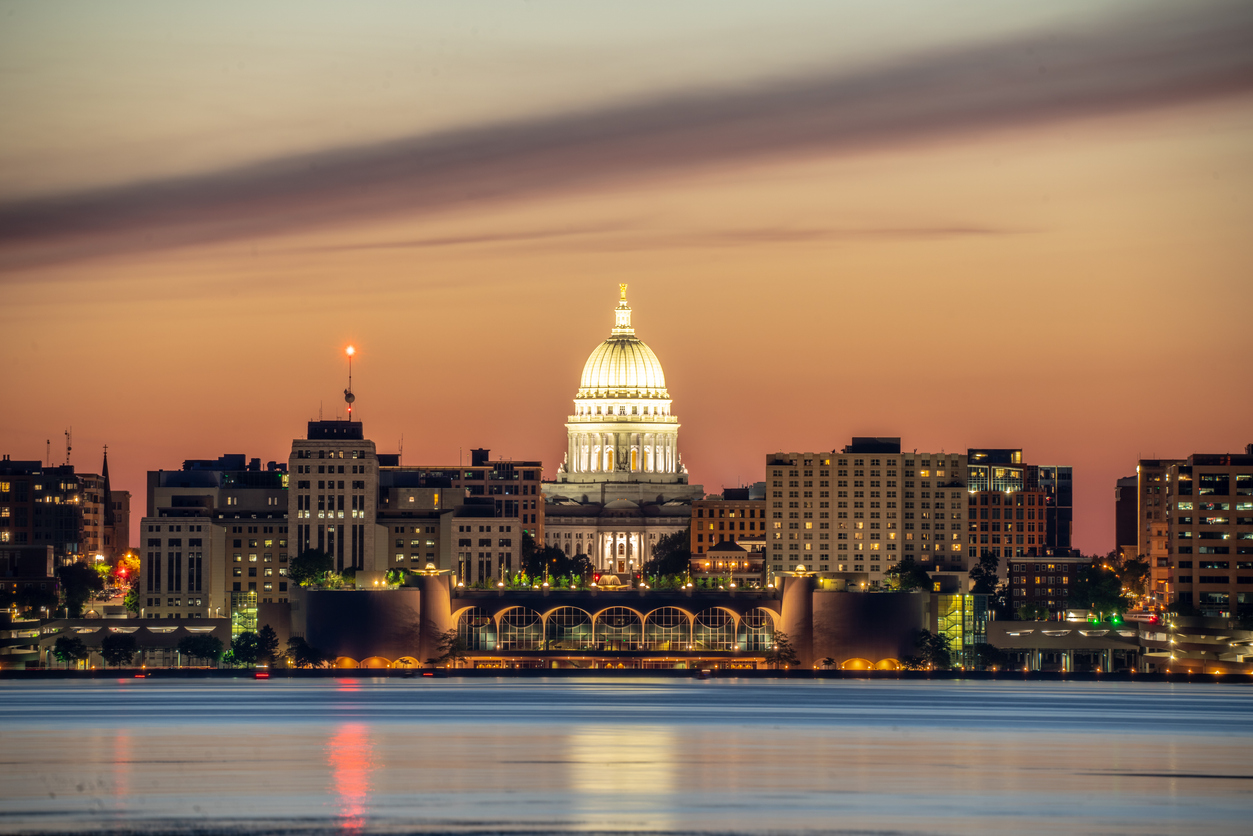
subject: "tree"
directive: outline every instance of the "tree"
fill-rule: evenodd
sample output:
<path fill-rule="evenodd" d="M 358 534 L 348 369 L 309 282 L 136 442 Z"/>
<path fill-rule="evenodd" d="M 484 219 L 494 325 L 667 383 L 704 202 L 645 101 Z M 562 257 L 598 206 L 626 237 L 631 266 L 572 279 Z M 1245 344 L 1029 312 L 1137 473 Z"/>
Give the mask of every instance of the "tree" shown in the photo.
<path fill-rule="evenodd" d="M 1085 607 L 1093 611 L 1102 619 L 1107 615 L 1120 615 L 1128 609 L 1132 603 L 1123 593 L 1123 584 L 1114 568 L 1095 562 L 1078 567 L 1075 584 L 1068 603 L 1073 607 Z"/>
<path fill-rule="evenodd" d="M 311 667 L 315 668 L 324 666 L 330 658 L 324 652 L 308 644 L 303 637 L 293 637 L 288 641 L 287 656 L 293 666 L 299 668 Z"/>
<path fill-rule="evenodd" d="M 82 640 L 76 636 L 61 636 L 56 639 L 53 649 L 54 656 L 63 663 L 76 663 L 88 659 L 89 651 Z"/>
<path fill-rule="evenodd" d="M 1037 621 L 1046 620 L 1049 615 L 1049 611 L 1047 607 L 1043 605 L 1034 603 L 1026 603 L 1019 606 L 1016 612 L 1019 620 L 1024 621 Z"/>
<path fill-rule="evenodd" d="M 466 658 L 466 648 L 464 639 L 459 635 L 459 631 L 455 627 L 437 634 L 437 647 L 439 655 L 428 658 L 426 663 L 433 666 L 451 664 L 455 667 Z"/>
<path fill-rule="evenodd" d="M 234 663 L 245 665 L 252 665 L 257 662 L 259 654 L 259 645 L 258 634 L 250 631 L 244 631 L 234 638 L 231 644 L 230 652 Z"/>
<path fill-rule="evenodd" d="M 686 530 L 663 536 L 654 548 L 653 557 L 643 565 L 644 574 L 661 577 L 674 576 L 685 577 L 689 574 L 691 558 L 690 547 L 691 538 L 690 525 Z"/>
<path fill-rule="evenodd" d="M 835 664 L 835 659 L 832 657 L 824 657 L 821 661 L 821 664 L 824 669 L 834 668 Z"/>
<path fill-rule="evenodd" d="M 996 593 L 999 580 L 999 568 L 1000 558 L 989 551 L 985 549 L 980 557 L 979 562 L 970 569 L 969 576 L 972 583 L 971 589 L 972 594 L 979 594 L 992 595 Z"/>
<path fill-rule="evenodd" d="M 257 659 L 264 660 L 272 664 L 278 649 L 278 636 L 272 627 L 268 624 L 263 626 L 257 634 Z"/>
<path fill-rule="evenodd" d="M 997 647 L 987 643 L 980 643 L 973 646 L 976 667 L 984 669 L 1004 667 L 1008 661 L 1007 655 Z"/>
<path fill-rule="evenodd" d="M 1114 567 L 1123 587 L 1136 599 L 1142 598 L 1147 594 L 1150 575 L 1150 568 L 1148 560 L 1142 556 L 1122 557 L 1115 551 L 1106 560 Z"/>
<path fill-rule="evenodd" d="M 134 635 L 127 633 L 110 633 L 102 639 L 100 653 L 106 664 L 117 667 L 132 662 L 135 655 L 139 649 L 138 643 Z"/>
<path fill-rule="evenodd" d="M 27 585 L 17 592 L 16 599 L 17 606 L 21 612 L 33 612 L 37 613 L 41 610 L 46 610 L 50 613 L 57 607 L 57 597 L 54 591 L 47 589 L 42 589 L 33 585 Z"/>
<path fill-rule="evenodd" d="M 765 662 L 775 668 L 799 665 L 799 658 L 791 642 L 790 637 L 786 632 L 776 631 L 773 637 L 773 644 L 765 653 Z"/>
<path fill-rule="evenodd" d="M 125 587 L 137 584 L 140 572 L 140 558 L 133 552 L 128 551 L 120 557 L 113 569 L 113 576 L 115 585 Z"/>
<path fill-rule="evenodd" d="M 221 640 L 209 634 L 193 634 L 183 637 L 178 643 L 177 648 L 178 652 L 186 656 L 216 663 L 221 659 L 225 650 L 225 646 Z"/>
<path fill-rule="evenodd" d="M 584 580 L 592 573 L 593 567 L 585 554 L 568 555 L 560 548 L 553 546 L 538 546 L 528 533 L 524 531 L 522 538 L 521 571 L 535 582 L 542 582 L 547 579 L 552 585 L 562 576 Z"/>
<path fill-rule="evenodd" d="M 884 573 L 892 589 L 899 591 L 910 591 L 916 589 L 930 591 L 933 585 L 930 577 L 924 568 L 911 557 L 905 557 L 897 564 L 892 566 Z"/>
<path fill-rule="evenodd" d="M 96 592 L 103 590 L 104 582 L 100 575 L 92 568 L 82 563 L 75 562 L 58 568 L 57 573 L 65 605 L 68 609 L 70 617 L 76 618 L 81 617 L 84 606 Z"/>
<path fill-rule="evenodd" d="M 927 629 L 918 630 L 915 636 L 915 647 L 918 653 L 903 660 L 903 666 L 910 670 L 933 669 L 948 669 L 952 667 L 952 656 L 949 639 L 941 634 L 933 634 Z"/>
<path fill-rule="evenodd" d="M 123 600 L 124 608 L 131 613 L 138 614 L 140 610 L 139 599 L 139 586 L 137 577 L 130 587 Z"/>
<path fill-rule="evenodd" d="M 288 569 L 288 576 L 291 581 L 300 585 L 305 585 L 321 583 L 327 574 L 334 570 L 334 558 L 326 552 L 319 549 L 307 549 L 291 559 Z"/>

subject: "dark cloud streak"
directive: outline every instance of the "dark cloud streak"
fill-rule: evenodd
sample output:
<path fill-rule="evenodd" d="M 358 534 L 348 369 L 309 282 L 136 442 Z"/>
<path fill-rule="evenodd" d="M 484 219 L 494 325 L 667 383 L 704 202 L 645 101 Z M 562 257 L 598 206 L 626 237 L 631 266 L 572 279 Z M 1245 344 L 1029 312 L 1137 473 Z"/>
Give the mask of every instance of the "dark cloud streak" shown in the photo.
<path fill-rule="evenodd" d="M 1178 11 L 1136 7 L 1133 13 L 1086 29 L 974 46 L 844 75 L 774 81 L 749 90 L 707 91 L 568 114 L 273 161 L 210 174 L 46 199 L 0 204 L 0 270 L 110 253 L 257 237 L 400 215 L 416 215 L 665 177 L 702 168 L 793 158 L 928 141 L 1088 116 L 1116 114 L 1249 94 L 1253 89 L 1253 3 L 1182 6 Z"/>

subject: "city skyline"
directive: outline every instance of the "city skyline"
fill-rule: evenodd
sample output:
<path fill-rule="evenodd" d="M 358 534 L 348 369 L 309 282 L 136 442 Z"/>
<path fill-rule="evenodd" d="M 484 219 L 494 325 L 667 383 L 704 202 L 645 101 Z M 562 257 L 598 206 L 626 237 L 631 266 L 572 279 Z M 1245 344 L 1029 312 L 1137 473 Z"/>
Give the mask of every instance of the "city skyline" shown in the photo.
<path fill-rule="evenodd" d="M 700 11 L 669 12 L 670 34 L 626 14 L 578 15 L 547 31 L 510 7 L 402 18 L 395 39 L 319 6 L 286 37 L 280 12 L 256 12 L 255 33 L 224 52 L 211 46 L 233 26 L 210 10 L 154 13 L 141 3 L 115 21 L 15 8 L 0 42 L 24 74 L 0 83 L 0 101 L 24 119 L 0 141 L 0 322 L 12 350 L 1 380 L 11 399 L 0 432 L 13 459 L 63 460 L 62 430 L 74 427 L 74 465 L 95 473 L 107 443 L 114 487 L 142 497 L 145 473 L 231 452 L 280 462 L 308 419 L 342 413 L 346 345 L 356 346 L 354 413 L 383 452 L 396 452 L 403 434 L 406 463 L 456 464 L 459 450 L 488 446 L 498 458 L 541 459 L 551 479 L 565 449 L 561 432 L 585 357 L 607 334 L 617 283 L 629 282 L 639 335 L 658 352 L 683 426 L 682 461 L 709 492 L 762 480 L 764 453 L 836 448 L 854 436 L 900 436 L 905 450 L 1023 447 L 1026 462 L 1075 467 L 1075 545 L 1089 553 L 1114 549 L 1113 486 L 1142 459 L 1240 451 L 1249 442 L 1252 254 L 1246 242 L 1253 75 L 1244 45 L 1253 22 L 1244 6 L 1208 3 L 1193 13 L 1115 2 L 1090 11 L 1002 11 L 974 2 L 947 16 L 925 3 L 914 10 L 937 26 L 895 29 L 890 13 L 796 5 L 790 18 L 737 7 L 706 33 Z M 386 184 L 397 152 L 448 161 L 425 191 L 411 173 Z M 1007 71 L 1006 85 L 978 72 L 968 100 L 962 57 Z M 746 52 L 761 25 L 796 40 Z M 936 108 L 924 108 L 915 81 L 935 75 Z M 1040 55 L 1039 80 L 1021 80 L 1024 54 Z M 311 94 L 299 73 L 318 68 L 324 90 Z"/>

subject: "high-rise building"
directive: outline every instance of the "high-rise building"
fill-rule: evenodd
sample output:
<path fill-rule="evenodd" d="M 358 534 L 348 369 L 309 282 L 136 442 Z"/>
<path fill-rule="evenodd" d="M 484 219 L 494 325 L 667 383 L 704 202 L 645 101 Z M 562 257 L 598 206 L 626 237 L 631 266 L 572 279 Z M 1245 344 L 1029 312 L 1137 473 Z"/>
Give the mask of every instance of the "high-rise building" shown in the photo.
<path fill-rule="evenodd" d="M 1068 553 L 1072 548 L 1073 510 L 1073 468 L 1069 466 L 1053 466 L 1027 465 L 1026 470 L 1026 487 L 1030 490 L 1039 490 L 1045 496 L 1045 546 L 1055 555 Z"/>
<path fill-rule="evenodd" d="M 971 562 L 967 541 L 967 457 L 961 454 L 912 452 L 901 454 L 899 438 L 855 438 L 840 451 L 769 454 L 766 459 L 769 522 L 767 556 L 771 572 L 793 570 L 798 564 L 817 572 L 866 574 L 870 587 L 882 586 L 885 572 L 903 557 L 913 557 L 930 571 L 968 572 Z"/>
<path fill-rule="evenodd" d="M 1123 558 L 1134 558 L 1139 555 L 1138 536 L 1138 479 L 1135 475 L 1117 479 L 1115 491 L 1115 517 L 1116 549 Z"/>
<path fill-rule="evenodd" d="M 72 465 L 46 466 L 41 462 L 12 460 L 6 454 L 0 462 L 0 544 L 9 543 L 24 546 L 52 546 L 57 567 L 83 556 L 83 518 L 81 500 L 82 490 L 80 480 Z"/>
<path fill-rule="evenodd" d="M 1171 600 L 1195 606 L 1203 615 L 1218 617 L 1246 617 L 1253 614 L 1253 450 L 1246 454 L 1193 454 L 1184 461 L 1174 463 L 1166 470 L 1163 508 L 1168 524 L 1167 552 L 1173 552 L 1173 578 L 1168 579 Z"/>
<path fill-rule="evenodd" d="M 331 554 L 337 573 L 347 569 L 384 571 L 388 568 L 384 550 L 382 565 L 378 565 L 375 547 L 379 462 L 374 442 L 364 438 L 362 423 L 350 420 L 309 421 L 306 438 L 293 440 L 288 467 L 293 482 L 288 512 L 295 535 L 294 553 L 298 554 L 309 549 L 317 549 Z"/>
<path fill-rule="evenodd" d="M 1137 466 L 1137 554 L 1148 560 L 1150 568 L 1149 590 L 1155 604 L 1163 608 L 1171 602 L 1170 582 L 1172 555 L 1169 546 L 1169 500 L 1166 494 L 1167 473 L 1172 466 L 1182 464 L 1184 460 L 1172 459 L 1141 459 Z"/>

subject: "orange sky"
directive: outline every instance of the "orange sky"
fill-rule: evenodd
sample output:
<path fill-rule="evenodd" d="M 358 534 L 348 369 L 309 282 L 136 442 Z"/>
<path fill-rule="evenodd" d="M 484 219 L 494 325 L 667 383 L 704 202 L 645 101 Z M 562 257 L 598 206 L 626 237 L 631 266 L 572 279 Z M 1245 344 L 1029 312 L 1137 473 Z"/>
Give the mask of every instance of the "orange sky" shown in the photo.
<path fill-rule="evenodd" d="M 306 420 L 341 409 L 345 344 L 355 344 L 356 413 L 381 451 L 395 451 L 403 434 L 406 463 L 455 463 L 459 450 L 484 445 L 502 457 L 542 459 L 551 475 L 565 450 L 564 423 L 585 357 L 609 333 L 618 282 L 629 282 L 637 334 L 659 354 L 681 423 L 680 450 L 694 480 L 712 490 L 761 479 L 766 452 L 836 448 L 855 435 L 900 435 L 906 449 L 1022 446 L 1027 462 L 1075 466 L 1075 542 L 1087 552 L 1113 548 L 1113 480 L 1134 472 L 1136 458 L 1236 451 L 1253 441 L 1253 244 L 1253 114 L 1251 62 L 1212 31 L 1194 60 L 1153 58 L 1154 29 L 1100 42 L 1101 21 L 1062 21 L 1102 46 L 1084 59 L 1082 37 L 1041 60 L 1039 73 L 1003 89 L 995 75 L 970 88 L 961 56 L 1022 56 L 1024 31 L 1053 45 L 1056 21 L 992 20 L 971 49 L 945 53 L 964 33 L 942 28 L 932 43 L 867 17 L 830 30 L 842 49 L 822 63 L 824 41 L 803 21 L 824 11 L 798 4 L 799 58 L 781 44 L 735 61 L 752 13 L 708 34 L 694 22 L 665 38 L 643 23 L 620 38 L 594 22 L 526 29 L 528 49 L 553 41 L 544 63 L 518 60 L 521 74 L 547 79 L 530 102 L 495 98 L 493 80 L 509 77 L 518 43 L 482 43 L 451 24 L 436 40 L 459 59 L 445 72 L 402 83 L 435 114 L 409 125 L 383 105 L 327 126 L 306 121 L 296 103 L 267 119 L 248 110 L 291 79 L 246 95 L 247 61 L 236 107 L 180 119 L 160 111 L 154 91 L 121 87 L 99 123 L 65 136 L 72 98 L 28 42 L 25 80 L 0 82 L 0 103 L 31 118 L 0 143 L 0 330 L 7 345 L 0 453 L 43 459 L 45 438 L 60 461 L 65 427 L 74 426 L 75 465 L 93 470 L 108 443 L 115 486 L 133 491 L 139 520 L 145 471 L 230 452 L 283 461 Z M 305 30 L 307 62 L 351 61 L 353 43 Z M 377 143 L 409 136 L 424 167 L 412 175 Z M 636 55 L 641 43 L 691 59 L 650 73 Z M 1249 33 L 1251 15 L 1222 4 L 1226 32 Z M 282 149 L 294 155 L 334 151 L 288 173 Z M 233 138 L 215 155 L 212 137 L 256 128 L 256 142 Z M 848 32 L 892 46 L 893 66 Z M 56 53 L 52 22 L 24 21 Z M 708 78 L 733 66 L 714 95 Z M 605 52 L 588 59 L 583 35 Z M 935 77 L 935 96 L 914 93 Z M 41 82 L 54 104 L 37 105 Z M 121 58 L 109 71 L 130 80 Z"/>

